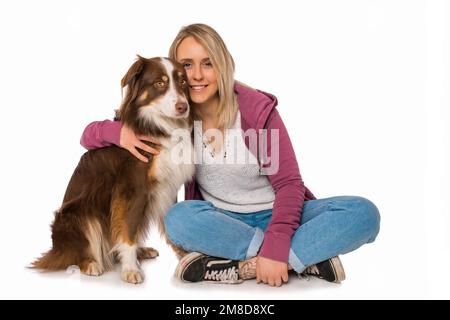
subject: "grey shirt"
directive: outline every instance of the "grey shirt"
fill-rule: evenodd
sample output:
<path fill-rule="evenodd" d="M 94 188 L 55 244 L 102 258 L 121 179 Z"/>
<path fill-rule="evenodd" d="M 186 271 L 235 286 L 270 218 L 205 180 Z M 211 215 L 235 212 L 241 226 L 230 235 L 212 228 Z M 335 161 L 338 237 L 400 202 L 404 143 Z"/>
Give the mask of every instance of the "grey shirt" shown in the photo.
<path fill-rule="evenodd" d="M 203 136 L 201 126 L 195 130 L 196 138 L 203 142 L 198 148 L 202 150 L 195 149 L 197 158 L 202 160 L 197 162 L 202 162 L 196 164 L 196 180 L 199 186 L 199 190 L 205 200 L 212 202 L 214 206 L 225 210 L 243 213 L 255 212 L 273 208 L 275 196 L 272 186 L 266 175 L 260 175 L 260 169 L 256 158 L 247 148 L 241 133 L 240 112 L 238 111 L 235 124 L 229 129 L 225 131 L 225 141 L 220 151 L 216 152 Z"/>

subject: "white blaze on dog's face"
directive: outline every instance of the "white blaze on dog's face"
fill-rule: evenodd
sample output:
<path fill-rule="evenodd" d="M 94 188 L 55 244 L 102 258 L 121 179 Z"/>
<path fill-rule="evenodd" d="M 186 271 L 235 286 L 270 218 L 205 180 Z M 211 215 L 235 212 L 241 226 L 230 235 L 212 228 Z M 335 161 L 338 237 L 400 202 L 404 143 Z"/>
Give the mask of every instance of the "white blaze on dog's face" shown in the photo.
<path fill-rule="evenodd" d="M 156 115 L 160 115 L 171 118 L 187 118 L 189 115 L 189 105 L 187 99 L 187 80 L 184 70 L 182 66 L 165 58 L 159 58 L 155 59 L 148 59 L 144 64 L 139 80 L 138 94 L 136 103 L 139 108 L 139 116 L 151 120 Z"/>
<path fill-rule="evenodd" d="M 176 118 L 181 117 L 186 118 L 188 114 L 188 103 L 185 95 L 180 96 L 180 90 L 183 87 L 187 87 L 187 83 L 186 79 L 182 77 L 184 75 L 179 71 L 177 71 L 172 63 L 167 59 L 161 59 L 164 66 L 169 77 L 165 76 L 162 77 L 167 84 L 168 88 L 162 99 L 159 100 L 156 107 L 158 109 L 167 116 Z"/>

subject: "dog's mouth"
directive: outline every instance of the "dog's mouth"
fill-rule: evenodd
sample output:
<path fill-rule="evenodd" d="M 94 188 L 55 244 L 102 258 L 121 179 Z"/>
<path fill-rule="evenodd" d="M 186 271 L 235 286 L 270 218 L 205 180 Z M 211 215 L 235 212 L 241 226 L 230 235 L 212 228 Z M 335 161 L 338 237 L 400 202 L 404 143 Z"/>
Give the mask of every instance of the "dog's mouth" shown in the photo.
<path fill-rule="evenodd" d="M 183 113 L 178 113 L 174 115 L 170 116 L 173 118 L 178 119 L 184 119 L 188 117 L 189 113 L 189 109 L 187 110 Z"/>

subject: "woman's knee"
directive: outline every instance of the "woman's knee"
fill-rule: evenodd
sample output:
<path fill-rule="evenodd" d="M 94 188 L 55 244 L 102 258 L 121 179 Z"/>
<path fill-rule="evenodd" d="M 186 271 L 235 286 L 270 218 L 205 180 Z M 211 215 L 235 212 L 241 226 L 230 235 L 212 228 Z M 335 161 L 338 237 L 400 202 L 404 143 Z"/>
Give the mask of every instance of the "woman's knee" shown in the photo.
<path fill-rule="evenodd" d="M 361 197 L 352 197 L 350 207 L 356 218 L 368 233 L 370 237 L 369 242 L 374 241 L 379 232 L 380 226 L 380 214 L 378 209 L 375 204 L 371 201 L 365 198 Z"/>
<path fill-rule="evenodd" d="M 342 217 L 347 220 L 346 224 L 354 226 L 355 230 L 363 236 L 368 239 L 368 242 L 372 242 L 376 237 L 379 231 L 380 225 L 380 216 L 379 211 L 375 204 L 366 198 L 355 196 L 342 196 L 333 198 L 331 202 L 332 206 L 331 210 L 345 213 Z"/>
<path fill-rule="evenodd" d="M 176 229 L 182 228 L 186 228 L 193 220 L 196 212 L 200 211 L 205 205 L 206 201 L 194 200 L 188 200 L 186 201 L 182 201 L 175 204 L 168 210 L 164 218 L 164 223 L 166 231 L 169 235 L 174 232 L 177 232 Z"/>

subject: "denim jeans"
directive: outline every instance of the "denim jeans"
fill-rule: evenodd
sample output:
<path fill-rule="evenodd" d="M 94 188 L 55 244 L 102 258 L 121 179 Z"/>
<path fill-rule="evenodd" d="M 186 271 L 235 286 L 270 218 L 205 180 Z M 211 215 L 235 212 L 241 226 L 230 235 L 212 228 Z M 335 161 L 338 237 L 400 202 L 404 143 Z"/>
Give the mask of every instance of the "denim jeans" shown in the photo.
<path fill-rule="evenodd" d="M 293 235 L 289 257 L 289 264 L 295 271 L 300 273 L 307 267 L 330 258 L 353 251 L 364 244 L 373 242 L 379 232 L 380 216 L 377 207 L 367 199 L 353 196 L 340 196 L 329 198 L 305 201 L 302 213 L 300 226 Z M 201 252 L 208 255 L 236 260 L 243 260 L 256 256 L 264 239 L 264 233 L 271 219 L 272 209 L 251 213 L 238 213 L 216 208 L 210 201 L 192 200 L 180 202 L 171 207 L 165 218 L 165 225 L 168 238 L 176 245 L 189 252 L 194 251 Z"/>

